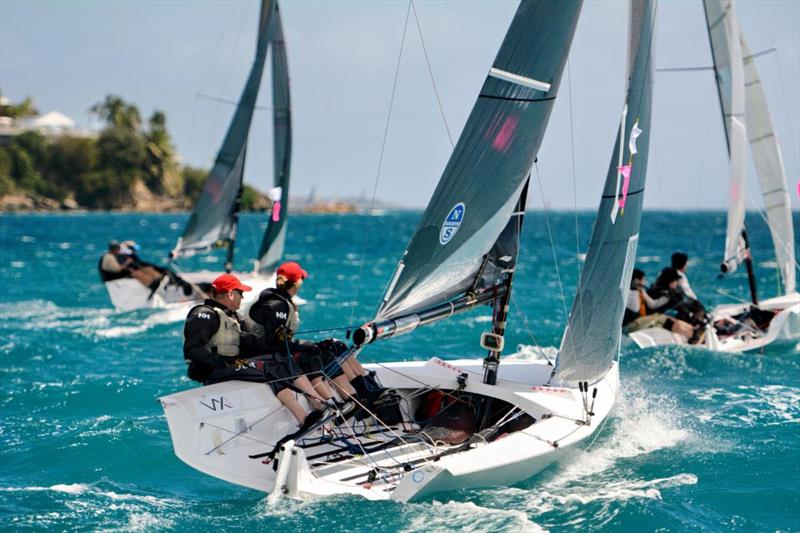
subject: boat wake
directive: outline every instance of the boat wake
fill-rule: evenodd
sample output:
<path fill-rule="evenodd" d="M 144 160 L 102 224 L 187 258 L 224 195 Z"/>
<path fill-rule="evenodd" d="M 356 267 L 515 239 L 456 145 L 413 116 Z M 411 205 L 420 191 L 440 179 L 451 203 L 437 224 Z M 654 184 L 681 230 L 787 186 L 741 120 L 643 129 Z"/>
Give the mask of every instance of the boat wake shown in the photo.
<path fill-rule="evenodd" d="M 800 388 L 781 385 L 740 385 L 732 390 L 720 388 L 693 389 L 688 392 L 705 405 L 697 415 L 701 421 L 728 427 L 740 428 L 745 427 L 769 426 L 800 423 Z"/>
<path fill-rule="evenodd" d="M 163 514 L 180 510 L 186 503 L 173 499 L 117 491 L 118 487 L 104 488 L 106 481 L 95 484 L 74 483 L 45 486 L 0 487 L 0 493 L 18 492 L 32 503 L 44 498 L 50 502 L 46 507 L 37 505 L 38 508 L 59 509 L 40 513 L 30 513 L 14 517 L 12 527 L 17 528 L 33 527 L 34 529 L 49 528 L 61 529 L 65 523 L 78 524 L 88 519 L 98 528 L 117 527 L 121 524 L 125 524 L 122 529 L 132 531 L 143 531 L 164 529 L 174 527 L 174 522 Z"/>
<path fill-rule="evenodd" d="M 527 533 L 538 533 L 548 531 L 528 518 L 526 512 L 510 508 L 497 508 L 481 506 L 472 502 L 463 502 L 451 501 L 446 503 L 434 502 L 427 504 L 412 504 L 408 507 L 415 508 L 416 513 L 410 524 L 400 531 L 405 533 L 459 531 L 519 531 Z"/>
<path fill-rule="evenodd" d="M 42 300 L 31 300 L 31 301 L 8 303 L 0 303 L 0 327 L 7 326 L 16 330 L 35 331 L 52 330 L 63 333 L 69 333 L 96 338 L 110 338 L 130 336 L 142 333 L 155 327 L 181 321 L 186 317 L 189 307 L 182 306 L 151 313 L 143 312 L 123 313 L 108 309 L 61 307 L 50 301 Z"/>
<path fill-rule="evenodd" d="M 667 397 L 657 395 L 634 382 L 627 380 L 606 427 L 601 430 L 597 440 L 584 449 L 565 451 L 566 457 L 540 475 L 515 487 L 459 492 L 456 500 L 468 500 L 464 503 L 450 502 L 444 505 L 438 502 L 411 504 L 425 509 L 407 531 L 467 529 L 478 531 L 512 528 L 527 531 L 544 531 L 553 526 L 582 528 L 587 524 L 602 524 L 616 516 L 627 502 L 662 500 L 669 497 L 669 493 L 681 487 L 698 484 L 698 478 L 694 473 L 677 471 L 671 475 L 648 476 L 640 471 L 643 457 L 692 443 L 695 437 L 691 431 L 680 424 L 679 408 Z M 522 347 L 521 354 L 533 357 L 540 357 L 539 348 Z M 564 522 L 565 515 L 571 517 L 569 522 Z"/>
<path fill-rule="evenodd" d="M 98 330 L 93 333 L 97 336 L 104 338 L 112 338 L 130 336 L 145 332 L 157 326 L 183 321 L 186 317 L 193 304 L 187 305 L 160 311 L 150 314 L 145 318 L 141 320 L 131 320 L 131 325 L 120 325 Z"/>

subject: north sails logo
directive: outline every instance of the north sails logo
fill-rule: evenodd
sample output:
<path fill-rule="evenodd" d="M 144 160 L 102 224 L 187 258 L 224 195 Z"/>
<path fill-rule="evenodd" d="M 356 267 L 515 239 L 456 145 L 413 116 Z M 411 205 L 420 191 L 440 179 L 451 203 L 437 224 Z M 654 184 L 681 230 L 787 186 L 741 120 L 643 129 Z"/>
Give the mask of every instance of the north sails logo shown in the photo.
<path fill-rule="evenodd" d="M 463 220 L 465 212 L 465 206 L 463 202 L 459 202 L 451 209 L 442 225 L 439 238 L 440 244 L 445 245 L 455 236 Z"/>

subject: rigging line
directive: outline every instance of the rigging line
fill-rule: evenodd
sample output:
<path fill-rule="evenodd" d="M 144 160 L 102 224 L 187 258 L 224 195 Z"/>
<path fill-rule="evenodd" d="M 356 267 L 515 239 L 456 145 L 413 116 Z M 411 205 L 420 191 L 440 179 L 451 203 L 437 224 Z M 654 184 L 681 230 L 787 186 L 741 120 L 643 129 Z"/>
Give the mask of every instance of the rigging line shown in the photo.
<path fill-rule="evenodd" d="M 299 335 L 313 333 L 317 333 L 333 331 L 351 330 L 359 327 L 364 324 L 358 324 L 346 325 L 335 327 L 331 327 L 309 330 L 303 330 L 295 332 L 296 335 Z"/>
<path fill-rule="evenodd" d="M 769 229 L 771 238 L 776 233 L 766 214 L 766 210 L 754 200 L 754 197 L 764 196 L 764 193 L 758 194 L 761 191 L 755 190 L 756 194 L 747 194 L 747 199 L 750 205 L 761 217 Z M 787 245 L 783 241 L 779 240 L 777 242 L 783 250 L 785 252 L 790 252 Z M 794 262 L 794 266 L 796 270 L 800 271 L 800 266 L 794 257 L 789 258 Z M 783 271 L 781 265 L 778 265 L 777 269 L 781 274 Z M 754 192 L 753 189 L 754 185 L 751 181 L 751 193 Z M 773 245 L 776 242 L 774 238 L 772 238 Z M 775 250 L 776 259 L 777 261 L 777 249 Z M 791 208 L 791 203 L 789 207 Z"/>
<path fill-rule="evenodd" d="M 377 462 L 373 460 L 371 456 L 364 448 L 360 440 L 356 437 L 355 432 L 345 420 L 344 426 L 349 430 L 350 434 L 354 440 L 358 443 L 358 446 L 362 453 L 365 458 L 370 462 L 372 466 L 377 468 L 379 466 Z M 337 406 L 336 411 L 340 417 L 344 418 L 341 412 Z M 378 420 L 376 416 L 376 420 Z"/>
<path fill-rule="evenodd" d="M 208 132 L 205 153 L 211 153 L 211 148 L 220 108 L 219 104 L 218 106 L 215 106 L 210 128 L 208 128 Z M 239 41 L 242 34 L 242 30 L 245 20 L 250 18 L 246 16 L 248 12 L 247 6 L 245 6 L 240 17 L 238 28 L 229 56 L 233 57 L 238 46 Z M 220 84 L 218 94 L 224 94 L 223 87 L 225 80 L 230 80 L 230 72 L 234 61 L 228 61 L 226 67 L 225 75 L 220 80 Z"/>
<path fill-rule="evenodd" d="M 181 278 L 189 284 L 195 291 L 202 296 L 207 299 L 211 299 L 211 296 L 206 292 L 197 284 L 191 281 L 189 281 L 185 278 Z M 174 261 L 169 264 L 170 268 L 176 272 L 176 274 L 186 274 Z"/>
<path fill-rule="evenodd" d="M 238 105 L 238 101 L 231 100 L 225 98 L 217 97 L 198 92 L 195 96 L 196 99 L 203 99 L 219 103 L 229 104 L 230 105 Z M 272 106 L 259 106 L 258 105 L 254 106 L 254 110 L 275 110 L 276 108 Z"/>
<path fill-rule="evenodd" d="M 215 40 L 216 43 L 212 50 L 217 51 L 221 51 L 224 37 L 228 32 L 226 30 L 229 26 L 235 10 L 228 9 L 225 23 L 221 27 L 222 30 Z M 192 104 L 190 125 L 193 136 L 192 141 L 203 141 L 198 139 L 201 129 L 197 127 L 197 120 L 199 111 L 196 98 Z M 204 88 L 212 69 L 203 69 L 197 87 Z M 207 129 L 207 135 L 211 135 L 212 128 Z M 210 139 L 207 139 L 206 144 L 210 147 Z"/>
<path fill-rule="evenodd" d="M 242 437 L 262 445 L 270 447 L 274 447 L 276 444 L 261 440 L 241 432 L 234 432 L 234 431 L 224 427 L 215 425 L 215 424 L 208 422 L 201 422 L 205 425 L 223 432 L 233 434 L 234 437 Z M 206 455 L 211 454 L 211 450 L 205 454 Z"/>
<path fill-rule="evenodd" d="M 384 427 L 398 440 L 406 446 L 410 446 L 408 442 L 390 426 L 378 417 L 375 413 L 371 411 L 361 402 L 355 396 L 350 396 L 350 400 L 354 402 L 372 417 L 378 424 Z M 387 453 L 388 457 L 399 464 L 403 464 L 398 461 L 392 455 Z M 427 459 L 423 458 L 423 460 L 426 464 L 431 462 Z M 351 434 L 353 434 L 352 430 L 346 422 L 344 425 L 351 429 Z M 369 455 L 365 451 L 365 456 L 369 457 Z M 359 441 L 359 446 L 363 450 Z M 357 439 L 358 439 L 354 436 L 352 437 Z M 340 416 L 341 412 L 339 412 Z"/>
<path fill-rule="evenodd" d="M 569 56 L 567 60 L 568 86 L 568 94 L 570 126 L 570 148 L 573 192 L 573 201 L 575 228 L 576 250 L 576 261 L 577 279 L 580 280 L 581 272 L 581 263 L 579 258 L 580 254 L 580 239 L 578 215 L 577 200 L 576 166 L 575 161 L 574 128 L 572 94 L 572 77 Z"/>
<path fill-rule="evenodd" d="M 748 304 L 752 303 L 750 300 L 741 298 L 741 297 L 734 295 L 727 291 L 717 288 L 711 288 L 715 292 L 727 298 L 738 301 L 740 303 L 748 303 Z M 713 310 L 712 313 L 713 315 Z"/>
<path fill-rule="evenodd" d="M 781 51 L 777 50 L 776 53 L 776 63 L 778 68 L 779 84 L 781 88 L 782 105 L 784 114 L 784 116 L 789 116 L 788 109 L 786 102 L 785 90 L 780 59 L 779 55 Z M 792 154 L 795 164 L 795 171 L 800 173 L 800 165 L 798 161 L 797 145 L 795 139 L 793 124 L 792 120 L 787 120 L 788 128 L 792 149 Z M 775 125 L 773 123 L 773 130 L 775 129 Z"/>
<path fill-rule="evenodd" d="M 399 375 L 405 378 L 418 383 L 442 394 L 458 402 L 465 403 L 463 399 L 453 394 L 448 392 L 442 388 L 420 380 L 415 378 L 410 375 L 404 373 L 387 366 L 381 363 L 374 363 L 374 364 Z M 465 371 L 477 375 L 481 375 L 481 373 L 467 370 Z"/>
<path fill-rule="evenodd" d="M 446 119 L 442 104 L 434 77 L 423 35 L 420 23 L 413 0 L 410 0 L 410 5 L 417 26 L 428 71 L 439 110 L 452 148 L 454 147 L 454 143 L 452 135 Z"/>
<path fill-rule="evenodd" d="M 656 128 L 652 128 L 651 135 L 650 147 L 653 152 L 653 157 L 655 173 L 655 179 L 656 185 L 658 189 L 659 195 L 659 201 L 662 209 L 666 209 L 664 202 L 664 197 L 663 190 L 660 178 L 659 165 L 659 161 L 658 154 L 656 150 L 656 145 L 655 138 Z"/>
<path fill-rule="evenodd" d="M 705 132 L 704 139 L 704 143 L 701 155 L 700 173 L 698 178 L 695 199 L 695 209 L 699 208 L 700 196 L 700 191 L 704 176 L 704 174 L 710 129 L 712 109 L 715 106 L 711 105 L 707 105 L 708 109 Z"/>
<path fill-rule="evenodd" d="M 283 408 L 282 404 L 271 412 L 242 429 L 210 450 L 204 453 L 206 456 L 209 455 L 229 442 L 249 431 L 256 425 L 273 415 Z M 262 444 L 269 445 L 260 441 L 257 441 Z"/>
<path fill-rule="evenodd" d="M 590 443 L 584 448 L 587 453 L 594 444 L 600 435 L 605 425 L 608 421 L 611 416 L 607 416 L 603 418 L 595 432 L 594 436 Z"/>
<path fill-rule="evenodd" d="M 384 130 L 383 138 L 379 156 L 372 196 L 368 213 L 367 222 L 371 221 L 374 208 L 387 141 L 392 112 L 399 78 L 400 69 L 411 9 L 411 2 L 409 2 L 405 18 L 394 78 Z M 358 305 L 358 297 L 366 259 L 369 232 L 365 230 L 361 256 L 361 263 L 359 267 L 359 271 L 355 285 L 353 301 L 349 323 L 354 321 L 356 309 Z"/>
<path fill-rule="evenodd" d="M 510 299 L 513 306 L 515 310 L 522 320 L 524 327 L 538 349 L 540 353 L 551 366 L 554 364 L 551 361 L 547 356 L 530 328 L 525 315 L 522 312 L 517 304 L 515 299 L 512 296 Z"/>
<path fill-rule="evenodd" d="M 558 265 L 557 255 L 552 235 L 549 219 L 548 209 L 545 203 L 542 181 L 538 167 L 538 162 L 534 161 L 534 166 L 536 175 L 539 182 L 539 186 L 545 220 L 552 252 L 557 279 L 559 286 L 560 293 L 565 320 L 569 320 L 569 315 L 566 306 L 566 299 L 564 293 L 563 286 Z"/>

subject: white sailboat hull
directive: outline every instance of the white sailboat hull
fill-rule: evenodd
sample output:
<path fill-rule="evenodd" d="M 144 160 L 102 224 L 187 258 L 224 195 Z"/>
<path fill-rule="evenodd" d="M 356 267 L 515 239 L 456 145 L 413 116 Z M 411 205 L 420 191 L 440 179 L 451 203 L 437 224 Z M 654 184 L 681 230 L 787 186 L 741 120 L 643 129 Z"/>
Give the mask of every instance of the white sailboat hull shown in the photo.
<path fill-rule="evenodd" d="M 278 455 L 278 468 L 260 458 L 249 458 L 270 451 L 277 440 L 297 428 L 289 412 L 281 406 L 267 385 L 231 381 L 161 397 L 177 457 L 196 469 L 229 482 L 271 493 L 270 500 L 283 495 L 296 499 L 314 499 L 339 494 L 355 494 L 372 500 L 391 499 L 405 502 L 445 490 L 512 484 L 533 476 L 563 455 L 564 450 L 579 445 L 596 432 L 613 407 L 618 388 L 618 368 L 615 362 L 601 381 L 590 386 L 597 389 L 592 418 L 587 416 L 581 393 L 577 389 L 546 385 L 553 367 L 541 361 L 505 360 L 501 366 L 499 382 L 494 386 L 482 384 L 482 359 L 441 362 L 437 357 L 426 362 L 392 363 L 373 367 L 384 386 L 395 389 L 403 396 L 404 424 L 391 430 L 375 423 L 338 426 L 336 433 L 369 453 L 341 452 L 341 443 L 318 443 L 321 429 Z M 478 441 L 466 448 L 462 445 L 430 444 L 415 434 L 407 413 L 414 413 L 415 392 L 425 383 L 436 389 L 457 390 L 457 377 L 464 372 L 468 377 L 463 392 L 485 397 L 519 409 L 537 420 L 531 426 L 490 441 Z M 370 482 L 367 476 L 373 469 L 379 474 Z M 377 442 L 389 448 L 371 450 Z"/>
<path fill-rule="evenodd" d="M 765 300 L 759 303 L 759 308 L 766 311 L 779 311 L 771 320 L 768 328 L 762 332 L 755 332 L 746 328 L 737 334 L 726 337 L 718 337 L 712 326 L 708 328 L 703 342 L 695 346 L 723 352 L 743 352 L 764 347 L 777 340 L 792 340 L 800 338 L 800 294 L 794 293 Z M 675 334 L 663 328 L 648 328 L 628 334 L 630 338 L 641 348 L 669 345 L 687 345 L 687 339 L 681 335 Z M 743 313 L 749 309 L 750 303 L 722 304 L 713 309 L 711 323 Z"/>
<path fill-rule="evenodd" d="M 163 309 L 184 307 L 189 307 L 203 301 L 206 297 L 196 288 L 198 284 L 204 283 L 209 284 L 222 272 L 200 271 L 181 274 L 181 278 L 193 285 L 193 291 L 188 295 L 184 294 L 183 288 L 170 283 L 167 277 L 163 278 L 159 287 L 155 292 L 133 278 L 122 278 L 104 283 L 112 303 L 117 311 L 124 312 L 140 309 Z M 243 308 L 257 299 L 259 293 L 264 289 L 275 286 L 275 272 L 267 274 L 253 273 L 233 273 L 245 284 L 253 287 L 253 291 L 246 292 L 243 301 Z"/>

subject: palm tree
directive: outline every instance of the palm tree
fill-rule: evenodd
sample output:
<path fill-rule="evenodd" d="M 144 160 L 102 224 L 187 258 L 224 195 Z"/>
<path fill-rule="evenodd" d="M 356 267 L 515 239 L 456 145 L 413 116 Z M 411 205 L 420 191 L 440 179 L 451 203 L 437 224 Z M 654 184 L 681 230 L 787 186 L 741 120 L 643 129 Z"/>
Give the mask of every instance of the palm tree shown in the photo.
<path fill-rule="evenodd" d="M 96 104 L 89 110 L 96 114 L 106 122 L 107 127 L 111 127 L 137 131 L 141 125 L 141 119 L 139 111 L 135 105 L 127 103 L 120 97 L 116 95 L 107 95 L 104 101 Z"/>

